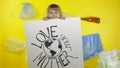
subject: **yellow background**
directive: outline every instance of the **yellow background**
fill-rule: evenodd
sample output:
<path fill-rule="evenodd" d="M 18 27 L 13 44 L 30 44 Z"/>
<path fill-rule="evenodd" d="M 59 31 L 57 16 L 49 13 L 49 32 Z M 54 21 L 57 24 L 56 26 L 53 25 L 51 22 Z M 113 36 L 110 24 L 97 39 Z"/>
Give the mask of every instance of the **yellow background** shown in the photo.
<path fill-rule="evenodd" d="M 120 0 L 0 0 L 0 68 L 27 68 L 28 66 L 26 56 L 26 49 L 16 53 L 13 53 L 6 51 L 4 44 L 7 39 L 12 38 L 16 39 L 24 43 L 27 43 L 25 42 L 24 25 L 24 21 L 29 20 L 35 20 L 42 19 L 46 14 L 46 8 L 47 8 L 49 4 L 54 3 L 59 4 L 62 9 L 63 13 L 71 17 L 79 17 L 77 16 L 83 17 L 92 16 L 99 17 L 101 21 L 100 24 L 98 24 L 91 22 L 81 21 L 82 27 L 82 35 L 86 35 L 95 33 L 99 33 L 101 38 L 102 43 L 104 50 L 111 50 L 116 49 L 120 50 L 120 12 Z M 30 3 L 33 7 L 34 8 L 36 17 L 31 19 L 20 19 L 20 15 L 23 5 L 24 2 L 26 2 Z M 84 62 L 85 64 L 85 68 L 96 68 L 98 63 L 97 64 L 98 56 L 95 57 L 90 59 Z"/>

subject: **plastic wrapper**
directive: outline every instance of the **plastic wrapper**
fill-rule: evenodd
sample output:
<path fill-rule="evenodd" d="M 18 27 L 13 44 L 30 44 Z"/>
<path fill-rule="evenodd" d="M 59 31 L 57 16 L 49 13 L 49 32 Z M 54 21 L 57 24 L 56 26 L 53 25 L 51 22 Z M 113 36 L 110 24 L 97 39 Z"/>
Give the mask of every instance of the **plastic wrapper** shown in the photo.
<path fill-rule="evenodd" d="M 34 10 L 33 9 L 31 5 L 32 4 L 27 3 L 23 3 L 23 7 L 20 17 L 22 19 L 30 18 L 34 18 L 35 16 Z"/>
<path fill-rule="evenodd" d="M 111 50 L 113 51 L 104 51 L 99 54 L 99 60 L 98 58 L 99 65 L 98 63 L 98 68 L 120 68 L 120 58 L 117 56 L 120 56 L 119 52 L 120 54 L 120 51 L 116 50 Z"/>
<path fill-rule="evenodd" d="M 5 44 L 6 50 L 10 52 L 18 52 L 24 49 L 25 47 L 25 45 L 21 42 L 17 40 L 11 38 L 7 40 Z"/>
<path fill-rule="evenodd" d="M 100 37 L 98 33 L 93 34 L 84 36 L 82 36 L 82 40 L 83 48 L 84 60 L 86 60 L 93 57 L 97 55 L 102 51 L 103 51 L 103 48 L 101 42 Z"/>

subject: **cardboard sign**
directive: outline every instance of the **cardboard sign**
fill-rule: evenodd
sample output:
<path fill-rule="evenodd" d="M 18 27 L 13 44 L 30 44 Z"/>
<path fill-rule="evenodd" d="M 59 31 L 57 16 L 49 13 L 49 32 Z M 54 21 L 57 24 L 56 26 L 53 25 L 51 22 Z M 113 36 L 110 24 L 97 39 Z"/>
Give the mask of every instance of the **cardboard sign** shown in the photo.
<path fill-rule="evenodd" d="M 80 18 L 66 18 L 65 20 L 57 19 L 53 19 L 46 21 L 42 20 L 34 21 L 25 22 L 25 30 L 26 38 L 27 52 L 28 62 L 29 68 L 84 68 L 83 60 L 82 39 L 81 33 Z"/>

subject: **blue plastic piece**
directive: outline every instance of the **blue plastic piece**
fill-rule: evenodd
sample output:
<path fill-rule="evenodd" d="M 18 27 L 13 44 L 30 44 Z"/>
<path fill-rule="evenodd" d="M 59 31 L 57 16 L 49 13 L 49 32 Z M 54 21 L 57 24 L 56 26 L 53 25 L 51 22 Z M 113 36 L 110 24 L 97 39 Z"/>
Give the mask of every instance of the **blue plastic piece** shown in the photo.
<path fill-rule="evenodd" d="M 103 48 L 101 42 L 100 37 L 98 33 L 89 35 L 85 36 L 82 36 L 83 52 L 84 56 L 84 60 L 86 60 L 92 57 L 98 55 L 102 50 L 103 52 Z"/>

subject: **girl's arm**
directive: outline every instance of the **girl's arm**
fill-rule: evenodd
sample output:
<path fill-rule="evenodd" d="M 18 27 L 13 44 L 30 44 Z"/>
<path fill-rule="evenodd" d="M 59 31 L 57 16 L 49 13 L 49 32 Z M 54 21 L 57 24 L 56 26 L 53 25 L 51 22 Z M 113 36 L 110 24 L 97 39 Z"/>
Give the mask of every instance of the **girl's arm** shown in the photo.
<path fill-rule="evenodd" d="M 81 20 L 88 21 L 89 22 L 100 23 L 100 18 L 96 17 L 85 17 L 81 18 Z"/>

